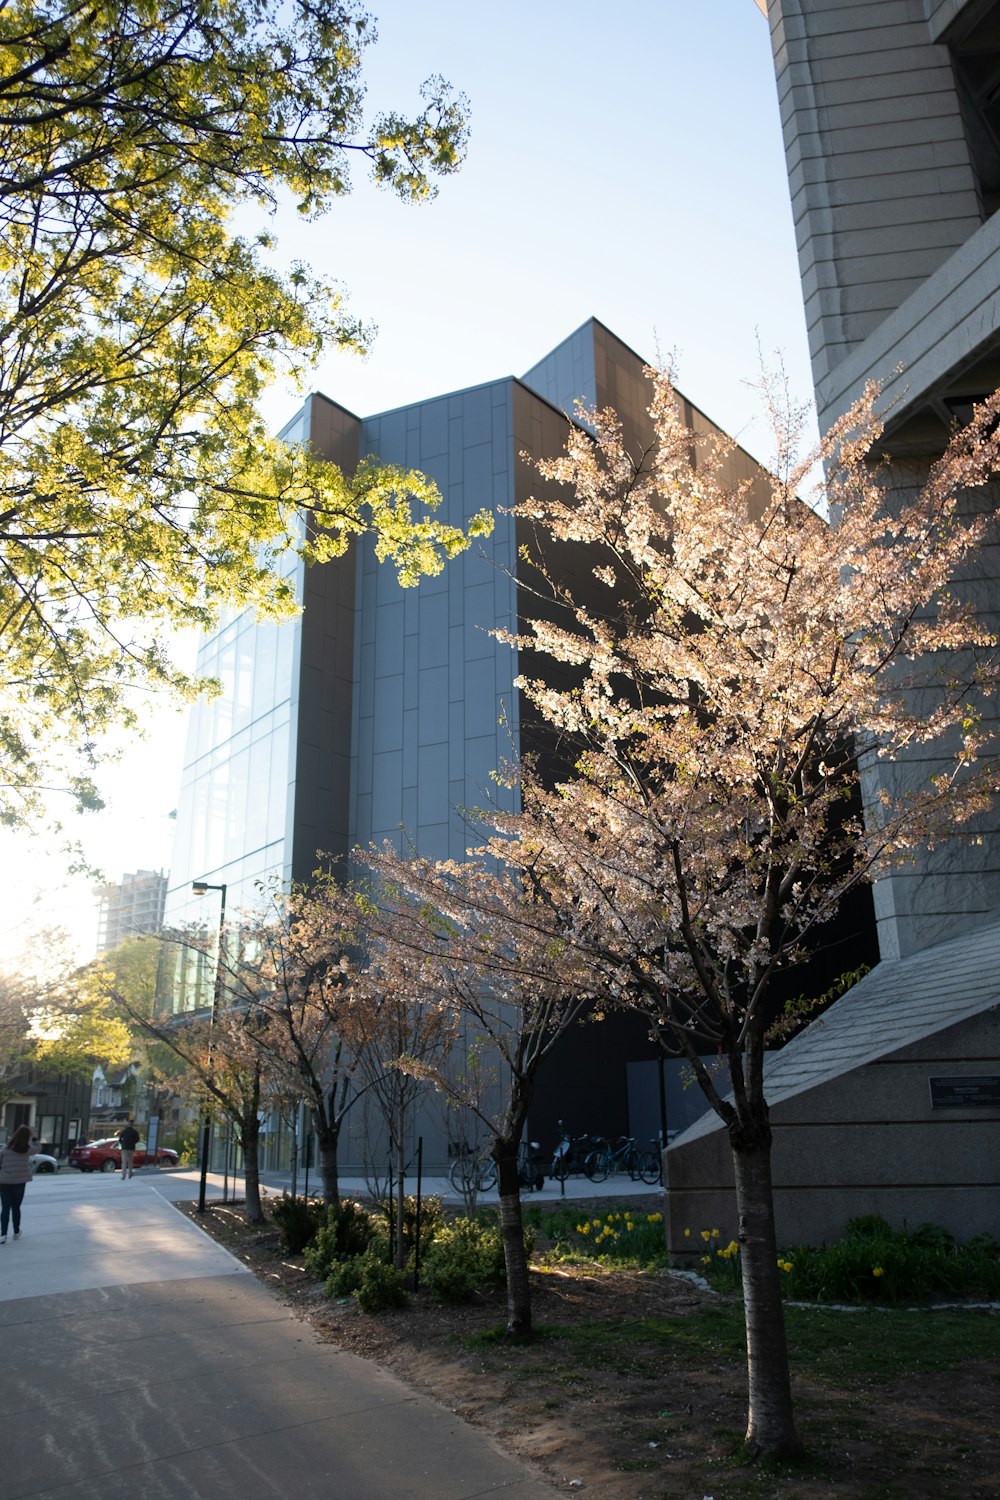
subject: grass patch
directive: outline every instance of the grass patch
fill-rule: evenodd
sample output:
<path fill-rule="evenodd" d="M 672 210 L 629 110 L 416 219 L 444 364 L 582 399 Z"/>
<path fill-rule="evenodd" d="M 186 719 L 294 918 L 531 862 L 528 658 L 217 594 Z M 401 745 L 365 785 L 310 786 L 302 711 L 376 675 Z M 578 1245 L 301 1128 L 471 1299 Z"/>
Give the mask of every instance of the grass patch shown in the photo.
<path fill-rule="evenodd" d="M 973 1311 L 910 1311 L 868 1309 L 850 1313 L 804 1308 L 787 1308 L 786 1323 L 792 1366 L 808 1367 L 819 1380 L 847 1388 L 856 1379 L 883 1381 L 901 1376 L 934 1373 L 956 1367 L 970 1359 L 996 1357 L 1000 1318 Z M 658 1350 L 673 1355 L 690 1354 L 741 1366 L 745 1358 L 745 1335 L 742 1305 L 734 1301 L 671 1320 L 651 1318 L 550 1328 L 548 1336 L 564 1338 L 572 1347 L 574 1362 L 583 1368 L 626 1368 L 622 1354 L 642 1348 L 642 1362 L 627 1365 L 628 1374 L 657 1373 L 650 1356 Z"/>
<path fill-rule="evenodd" d="M 808 1365 L 824 1379 L 847 1385 L 855 1376 L 884 1381 L 901 1375 L 934 1373 L 954 1368 L 973 1358 L 995 1358 L 1000 1340 L 1000 1316 L 969 1310 L 897 1310 L 865 1309 L 852 1313 L 805 1308 L 786 1308 L 786 1325 L 792 1362 Z"/>

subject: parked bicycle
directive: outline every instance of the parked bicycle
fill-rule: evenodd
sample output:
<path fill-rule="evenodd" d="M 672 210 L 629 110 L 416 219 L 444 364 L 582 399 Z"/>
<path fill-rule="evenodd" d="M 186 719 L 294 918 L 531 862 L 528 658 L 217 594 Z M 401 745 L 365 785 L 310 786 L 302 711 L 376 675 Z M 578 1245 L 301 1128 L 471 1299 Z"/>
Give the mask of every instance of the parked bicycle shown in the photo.
<path fill-rule="evenodd" d="M 544 1185 L 544 1166 L 539 1143 L 535 1141 L 522 1141 L 518 1150 L 518 1168 L 520 1185 L 531 1190 L 541 1190 Z"/>
<path fill-rule="evenodd" d="M 454 1191 L 465 1198 L 494 1188 L 497 1183 L 497 1170 L 495 1161 L 487 1152 L 468 1149 L 452 1161 L 449 1171 L 449 1181 Z"/>
<path fill-rule="evenodd" d="M 557 1181 L 563 1181 L 569 1174 L 582 1173 L 585 1169 L 585 1162 L 588 1156 L 606 1144 L 602 1137 L 585 1133 L 575 1137 L 570 1137 L 562 1121 L 558 1122 L 560 1139 L 553 1156 L 552 1175 Z"/>
<path fill-rule="evenodd" d="M 614 1172 L 627 1171 L 632 1181 L 639 1179 L 650 1185 L 660 1181 L 660 1158 L 652 1149 L 638 1150 L 634 1137 L 621 1136 L 614 1146 L 606 1142 L 599 1148 L 588 1154 L 584 1163 L 584 1169 L 590 1181 L 601 1182 Z"/>

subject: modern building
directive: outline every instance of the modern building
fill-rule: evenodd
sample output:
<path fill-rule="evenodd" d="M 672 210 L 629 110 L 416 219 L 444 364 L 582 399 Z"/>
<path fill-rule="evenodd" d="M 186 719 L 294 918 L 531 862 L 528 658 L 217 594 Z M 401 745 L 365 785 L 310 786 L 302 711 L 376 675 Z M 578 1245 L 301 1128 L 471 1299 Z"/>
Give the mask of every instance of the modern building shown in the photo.
<path fill-rule="evenodd" d="M 1000 386 L 1000 162 L 1000 4 L 995 0 L 885 0 L 873 6 L 834 0 L 770 0 L 767 4 L 820 427 L 826 431 L 871 380 L 881 382 L 887 423 L 884 445 L 894 482 L 903 490 L 920 483 L 973 402 Z M 874 894 L 882 958 L 897 958 L 994 920 L 1000 912 L 1000 812 L 906 870 L 878 882 Z M 964 584 L 982 612 L 1000 626 L 1000 549 L 985 549 L 981 569 Z M 928 763 L 911 761 L 892 774 L 926 779 Z M 996 492 L 984 500 L 995 511 Z"/>
<path fill-rule="evenodd" d="M 883 387 L 885 474 L 901 492 L 920 483 L 974 403 L 1000 385 L 1000 42 L 999 0 L 757 0 L 769 19 L 820 426 L 827 430 L 872 379 Z M 1000 923 L 1000 808 L 873 887 L 881 963 L 769 1063 L 766 1085 L 774 1131 L 774 1179 L 779 1235 L 793 1241 L 834 1237 L 853 1213 L 879 1212 L 897 1224 L 935 1221 L 962 1237 L 981 1230 L 1000 1235 L 996 1166 L 1000 1161 L 1000 986 L 995 955 Z M 676 1249 L 685 1224 L 731 1221 L 732 1171 L 718 1118 L 707 1115 L 678 1138 L 667 1155 L 671 1232 Z M 1000 547 L 995 536 L 960 587 L 1000 630 Z M 936 762 L 915 757 L 880 772 L 902 784 L 929 776 Z M 967 501 L 996 513 L 999 494 L 995 485 Z M 980 704 L 986 721 L 997 718 L 996 703 Z"/>
<path fill-rule="evenodd" d="M 494 533 L 415 588 L 402 589 L 368 544 L 295 577 L 304 610 L 290 625 L 258 624 L 248 612 L 228 619 L 202 646 L 197 668 L 222 680 L 223 694 L 192 711 L 167 904 L 167 923 L 213 920 L 190 893 L 193 880 L 226 887 L 227 914 L 254 905 L 258 880 L 307 880 L 322 855 L 340 857 L 356 845 L 407 838 L 424 856 L 464 858 L 471 839 L 467 809 L 511 805 L 516 794 L 493 777 L 533 736 L 529 708 L 514 688 L 518 655 L 490 634 L 496 626 L 518 629 L 520 547 L 531 539 L 507 509 L 543 484 L 531 462 L 561 452 L 576 401 L 615 408 L 637 450 L 650 443 L 649 388 L 642 360 L 597 320 L 590 320 L 527 372 L 364 418 L 317 394 L 283 431 L 286 440 L 307 443 L 349 472 L 363 454 L 421 470 L 439 483 L 444 521 L 460 525 L 484 505 L 496 512 Z M 634 1072 L 631 1102 L 628 1064 L 655 1055 L 642 1024 L 623 1028 L 612 1051 L 577 1038 L 578 1052 L 550 1068 L 529 1133 L 549 1146 L 560 1116 L 576 1131 L 624 1132 L 640 1111 L 638 1094 L 656 1090 L 655 1068 Z M 178 1011 L 205 1002 L 195 971 L 173 996 Z M 734 483 L 760 473 L 755 461 L 738 449 L 731 460 Z M 718 429 L 682 396 L 686 423 L 700 433 Z M 660 1124 L 659 1104 L 644 1101 L 641 1116 Z M 424 1122 L 425 1136 L 440 1135 L 442 1125 Z"/>
<path fill-rule="evenodd" d="M 120 882 L 108 883 L 96 888 L 98 907 L 98 930 L 97 953 L 108 952 L 127 938 L 158 932 L 162 929 L 168 878 L 161 872 L 141 870 L 124 876 Z"/>

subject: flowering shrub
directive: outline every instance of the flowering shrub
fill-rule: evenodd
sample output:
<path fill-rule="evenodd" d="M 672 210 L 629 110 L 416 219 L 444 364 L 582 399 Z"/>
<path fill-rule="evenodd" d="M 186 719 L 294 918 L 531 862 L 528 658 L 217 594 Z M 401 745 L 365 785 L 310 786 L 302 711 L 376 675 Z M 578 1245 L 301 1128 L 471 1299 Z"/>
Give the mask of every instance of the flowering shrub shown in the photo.
<path fill-rule="evenodd" d="M 892 1303 L 919 1301 L 930 1297 L 971 1295 L 987 1297 L 1000 1296 L 1000 1247 L 986 1235 L 961 1245 L 939 1227 L 925 1225 L 912 1232 L 894 1230 L 883 1220 L 872 1215 L 850 1221 L 843 1239 L 820 1248 L 801 1246 L 779 1255 L 777 1263 L 783 1274 L 783 1293 L 792 1300 L 859 1303 L 877 1301 Z M 695 1232 L 711 1250 L 699 1259 L 704 1276 L 719 1290 L 736 1291 L 741 1286 L 740 1249 L 735 1239 L 725 1246 L 714 1244 L 720 1232 L 704 1230 Z M 692 1238 L 692 1230 L 685 1229 L 684 1238 Z"/>
<path fill-rule="evenodd" d="M 662 1213 L 643 1213 L 626 1209 L 619 1209 L 591 1218 L 575 1219 L 563 1241 L 564 1249 L 570 1253 L 584 1253 L 605 1262 L 645 1265 L 665 1261 L 666 1255 Z"/>

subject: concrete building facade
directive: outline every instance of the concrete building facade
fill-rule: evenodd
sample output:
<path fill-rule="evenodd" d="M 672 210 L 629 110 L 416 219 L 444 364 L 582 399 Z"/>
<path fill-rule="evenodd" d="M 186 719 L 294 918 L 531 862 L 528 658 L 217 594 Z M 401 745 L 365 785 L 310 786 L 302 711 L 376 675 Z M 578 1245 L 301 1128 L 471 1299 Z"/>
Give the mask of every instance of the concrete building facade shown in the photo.
<path fill-rule="evenodd" d="M 416 588 L 404 589 L 364 542 L 337 561 L 295 573 L 302 614 L 288 625 L 258 624 L 248 613 L 227 619 L 200 649 L 198 670 L 222 679 L 223 693 L 192 711 L 167 905 L 167 924 L 214 919 L 190 892 L 195 879 L 227 887 L 227 914 L 255 905 L 258 880 L 306 881 L 321 855 L 343 858 L 354 845 L 403 840 L 428 858 L 464 858 L 472 839 L 468 809 L 513 806 L 516 793 L 494 777 L 532 738 L 529 710 L 515 689 L 518 654 L 490 634 L 496 627 L 519 628 L 520 546 L 531 541 L 508 509 L 543 485 L 533 461 L 562 451 L 576 405 L 614 406 L 638 452 L 648 446 L 652 432 L 647 410 L 651 394 L 642 359 L 593 318 L 525 373 L 363 418 L 321 395 L 314 395 L 282 433 L 350 471 L 363 454 L 421 470 L 441 487 L 443 520 L 459 526 L 484 505 L 495 512 L 494 532 Z M 548 1070 L 528 1132 L 552 1145 L 557 1118 L 565 1117 L 574 1131 L 626 1132 L 630 1123 L 629 1064 L 655 1055 L 642 1023 L 624 1029 L 609 1053 L 602 1045 Z M 206 975 L 193 964 L 173 993 L 177 1011 L 204 1004 Z M 372 1130 L 359 1112 L 343 1155 L 357 1163 Z M 730 459 L 734 484 L 758 471 L 753 459 L 738 449 Z M 698 432 L 718 429 L 683 396 L 684 419 Z M 427 1141 L 441 1139 L 441 1119 L 415 1121 Z"/>
<path fill-rule="evenodd" d="M 872 379 L 882 385 L 891 480 L 902 491 L 920 483 L 973 403 L 1000 385 L 1000 150 L 1000 109 L 992 101 L 1000 80 L 1000 3 L 985 0 L 882 0 L 875 5 L 836 0 L 770 0 L 767 4 L 820 427 L 826 431 Z M 874 894 L 882 958 L 899 957 L 990 921 L 1000 909 L 1000 819 L 993 815 L 905 871 L 877 883 Z M 979 609 L 1000 630 L 1000 548 L 994 543 L 962 585 Z M 918 756 L 889 773 L 898 779 L 924 782 L 933 764 Z M 996 493 L 969 500 L 996 509 Z"/>
<path fill-rule="evenodd" d="M 168 877 L 162 872 L 141 870 L 123 876 L 121 882 L 109 882 L 96 889 L 98 908 L 98 928 L 97 953 L 109 951 L 127 938 L 159 932 L 163 924 Z"/>
<path fill-rule="evenodd" d="M 993 0 L 759 0 L 769 19 L 820 427 L 829 429 L 872 379 L 883 388 L 885 480 L 900 493 L 920 483 L 974 403 L 1000 384 L 1000 96 L 1000 4 Z M 898 1226 L 936 1221 L 962 1239 L 980 1231 L 1000 1236 L 1000 983 L 996 964 L 1000 909 L 1000 813 L 996 811 L 873 887 L 881 961 L 872 973 L 780 1052 L 768 1058 L 764 1077 L 774 1136 L 773 1170 L 778 1234 L 786 1243 L 836 1238 L 852 1215 L 877 1212 Z M 707 1114 L 678 1138 L 667 1154 L 671 1242 L 682 1251 L 684 1225 L 734 1226 L 733 1178 L 727 1139 L 716 1116 Z M 959 587 L 1000 634 L 1000 546 L 995 533 Z M 925 781 L 940 762 L 926 754 L 878 770 L 897 785 Z M 967 499 L 995 515 L 1000 497 L 995 487 Z M 997 704 L 982 702 L 984 719 L 996 722 Z"/>

